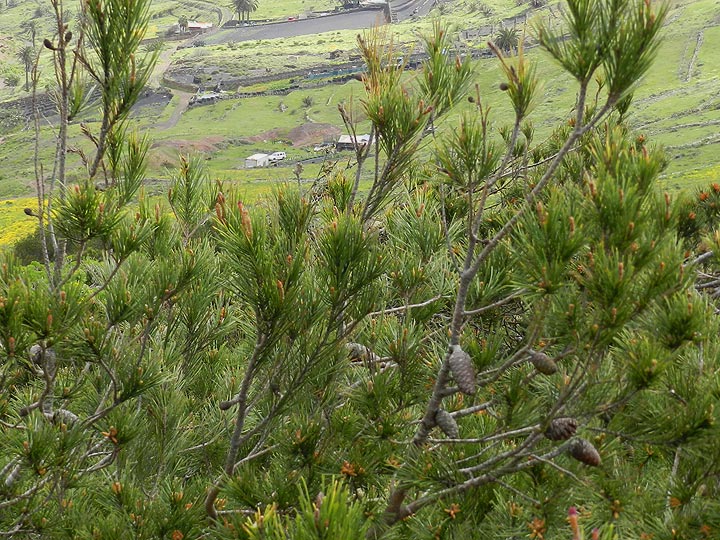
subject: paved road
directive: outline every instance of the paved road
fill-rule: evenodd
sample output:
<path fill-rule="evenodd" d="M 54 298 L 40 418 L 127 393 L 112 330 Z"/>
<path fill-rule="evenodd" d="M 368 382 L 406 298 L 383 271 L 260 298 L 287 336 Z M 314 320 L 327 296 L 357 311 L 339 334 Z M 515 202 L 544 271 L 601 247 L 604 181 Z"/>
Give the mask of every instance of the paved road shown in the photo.
<path fill-rule="evenodd" d="M 370 28 L 378 24 L 385 24 L 386 22 L 383 9 L 371 9 L 323 16 L 309 19 L 268 24 L 262 24 L 254 26 L 231 29 L 223 29 L 211 36 L 202 36 L 198 37 L 208 45 L 215 44 L 265 39 L 284 38 L 342 30 L 346 29 L 355 30 Z"/>
<path fill-rule="evenodd" d="M 421 17 L 426 16 L 435 5 L 435 0 L 395 0 L 391 2 L 391 10 L 396 14 L 398 22 L 409 19 L 413 17 Z"/>

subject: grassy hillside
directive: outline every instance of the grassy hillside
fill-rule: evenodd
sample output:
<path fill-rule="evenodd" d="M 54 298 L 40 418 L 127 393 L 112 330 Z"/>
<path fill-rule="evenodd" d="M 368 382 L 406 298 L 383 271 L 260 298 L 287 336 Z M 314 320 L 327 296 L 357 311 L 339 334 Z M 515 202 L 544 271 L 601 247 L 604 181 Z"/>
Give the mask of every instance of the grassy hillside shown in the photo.
<path fill-rule="evenodd" d="M 358 102 L 362 87 L 357 81 L 344 84 L 297 90 L 288 95 L 226 100 L 184 111 L 179 93 L 169 102 L 141 108 L 132 120 L 140 131 L 149 133 L 154 142 L 150 158 L 151 189 L 161 191 L 180 152 L 196 152 L 204 155 L 212 176 L 244 187 L 249 195 L 260 192 L 276 181 L 293 179 L 292 166 L 250 171 L 243 168 L 244 158 L 257 151 L 286 150 L 290 161 L 315 156 L 312 146 L 337 133 L 342 126 L 337 110 L 338 103 Z M 720 44 L 720 5 L 714 0 L 674 0 L 671 5 L 663 43 L 653 68 L 635 91 L 635 103 L 630 121 L 634 128 L 665 148 L 670 161 L 664 178 L 670 189 L 682 189 L 720 180 L 720 63 L 714 55 Z M 318 61 L 328 63 L 328 51 L 339 49 L 352 54 L 356 31 L 343 31 L 334 33 L 258 42 L 230 43 L 174 51 L 174 45 L 168 43 L 161 70 L 170 65 L 214 62 L 227 71 L 245 72 L 261 55 L 272 54 L 302 68 Z M 0 199 L 32 194 L 33 179 L 32 148 L 33 134 L 29 123 L 20 122 L 0 133 Z M 568 115 L 574 101 L 575 86 L 543 52 L 532 48 L 528 55 L 539 64 L 538 73 L 545 82 L 544 95 L 533 115 L 539 139 Z M 504 0 L 494 3 L 490 14 L 478 1 L 450 0 L 433 11 L 458 29 L 478 28 L 525 10 L 514 1 Z M 0 25 L 4 37 L 0 51 L 3 73 L 19 70 L 19 61 L 14 60 L 14 48 L 25 39 L 19 28 L 21 22 L 35 15 L 37 3 L 26 0 L 4 10 Z M 174 2 L 160 0 L 153 3 L 153 30 L 174 23 L 183 12 L 191 18 L 214 20 L 222 16 L 215 4 L 193 0 Z M 477 61 L 476 70 L 481 91 L 493 105 L 493 114 L 499 123 L 506 117 L 505 97 L 498 89 L 500 74 L 495 59 Z M 407 22 L 391 27 L 396 40 L 409 49 L 430 20 Z M 304 9 L 303 0 L 284 3 L 282 9 L 268 0 L 261 0 L 258 16 L 265 10 L 275 18 Z M 41 154 L 48 161 L 52 153 L 52 131 L 42 130 Z M 24 95 L 21 87 L 0 88 L 0 99 Z M 320 168 L 320 164 L 306 165 L 303 177 L 311 180 Z M 461 50 L 479 45 L 485 37 L 457 44 Z M 543 10 L 538 16 L 557 19 L 557 9 Z M 77 126 L 73 126 L 74 144 L 83 145 Z M 84 120 L 92 126 L 92 112 Z M 321 3 L 313 1 L 311 7 L 317 10 Z"/>
<path fill-rule="evenodd" d="M 665 147 L 670 161 L 667 176 L 672 185 L 681 187 L 720 179 L 720 96 L 716 90 L 720 85 L 720 61 L 716 55 L 720 44 L 720 4 L 709 0 L 675 1 L 669 16 L 664 41 L 654 66 L 637 91 L 632 123 L 637 129 L 645 132 L 651 140 Z"/>
<path fill-rule="evenodd" d="M 720 129 L 720 97 L 717 92 L 720 63 L 713 55 L 720 43 L 720 6 L 714 0 L 672 1 L 663 43 L 654 66 L 635 92 L 635 104 L 630 120 L 633 126 L 654 142 L 666 147 L 670 161 L 666 174 L 668 185 L 678 188 L 717 180 L 720 173 Z M 332 86 L 317 90 L 301 90 L 284 97 L 265 97 L 225 102 L 186 113 L 172 131 L 154 133 L 159 145 L 181 134 L 186 138 L 205 136 L 221 137 L 225 140 L 255 136 L 271 127 L 287 130 L 305 124 L 305 116 L 298 103 L 309 94 L 315 103 L 306 113 L 313 121 L 340 124 L 336 109 L 337 103 L 359 93 L 357 84 L 350 83 L 342 87 Z M 310 53 L 321 54 L 336 44 L 345 50 L 351 46 L 354 31 L 299 38 L 208 47 L 195 56 L 211 63 L 214 57 L 224 57 L 228 67 L 254 61 L 263 50 L 276 52 L 284 57 L 297 57 L 302 63 Z M 532 49 L 529 54 L 539 65 L 539 73 L 546 82 L 544 98 L 533 115 L 540 135 L 546 134 L 552 125 L 566 116 L 574 100 L 574 85 L 544 53 Z M 506 16 L 523 10 L 514 2 L 493 3 L 494 15 L 489 18 L 472 6 L 478 3 L 459 1 L 442 4 L 443 18 L 458 29 L 462 16 L 466 19 L 461 28 L 476 28 L 501 13 Z M 503 110 L 503 97 L 497 89 L 499 74 L 495 60 L 482 60 L 477 63 L 478 80 L 483 91 L 495 104 L 495 111 L 500 117 Z M 393 27 L 396 40 L 408 46 L 416 39 L 413 32 L 429 22 L 407 22 Z M 242 153 L 225 148 L 210 155 L 240 157 Z M 190 53 L 184 52 L 176 57 L 178 62 L 186 61 Z M 558 11 L 542 11 L 538 16 L 553 17 Z M 280 112 L 281 103 L 287 106 L 286 112 Z M 478 45 L 471 42 L 462 46 Z"/>

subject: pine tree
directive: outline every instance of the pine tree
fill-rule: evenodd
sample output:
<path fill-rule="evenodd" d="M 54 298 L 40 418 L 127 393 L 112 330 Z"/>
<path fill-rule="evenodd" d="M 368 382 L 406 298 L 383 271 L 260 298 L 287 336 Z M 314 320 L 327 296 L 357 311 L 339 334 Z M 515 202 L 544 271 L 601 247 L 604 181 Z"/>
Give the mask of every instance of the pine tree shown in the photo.
<path fill-rule="evenodd" d="M 147 1 L 104 0 L 85 4 L 81 27 L 66 29 L 60 5 L 56 6 L 57 37 L 45 44 L 55 60 L 59 115 L 55 164 L 38 171 L 38 218 L 43 261 L 23 267 L 7 256 L 0 267 L 0 532 L 9 537 L 76 538 L 487 538 L 580 536 L 580 528 L 602 527 L 602 537 L 712 537 L 718 512 L 717 325 L 710 302 L 693 288 L 696 268 L 705 271 L 699 290 L 712 290 L 714 257 L 691 252 L 715 247 L 713 190 L 688 203 L 656 190 L 664 156 L 623 124 L 630 93 L 651 62 L 664 14 L 646 2 L 571 0 L 564 37 L 537 27 L 540 44 L 577 80 L 575 113 L 539 144 L 529 117 L 539 92 L 539 80 L 521 45 L 512 60 L 496 50 L 513 118 L 495 117 L 477 88 L 469 59 L 447 58 L 453 39 L 438 23 L 424 41 L 427 59 L 415 78 L 407 79 L 395 60 L 393 44 L 378 30 L 358 41 L 367 65 L 362 101 L 339 108 L 341 116 L 353 136 L 360 117 L 372 122 L 371 144 L 355 148 L 355 168 L 335 170 L 307 191 L 285 184 L 259 204 L 249 205 L 228 187 L 210 179 L 196 158 L 182 158 L 166 197 L 150 199 L 141 189 L 149 141 L 131 132 L 126 121 L 155 61 L 136 52 L 147 23 Z M 101 123 L 80 126 L 88 145 L 70 148 L 67 126 L 87 104 L 90 81 L 100 89 Z M 66 154 L 75 151 L 86 169 L 78 184 L 68 182 Z M 367 190 L 359 189 L 362 168 L 373 177 Z"/>

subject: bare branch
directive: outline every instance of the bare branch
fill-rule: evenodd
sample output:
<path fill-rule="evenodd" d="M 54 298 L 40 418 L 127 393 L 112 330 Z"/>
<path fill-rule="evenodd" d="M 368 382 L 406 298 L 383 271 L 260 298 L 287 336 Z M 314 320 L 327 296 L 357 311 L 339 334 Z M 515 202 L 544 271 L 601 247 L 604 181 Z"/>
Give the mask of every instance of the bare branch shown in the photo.
<path fill-rule="evenodd" d="M 235 463 L 234 469 L 237 469 L 241 464 L 245 463 L 269 453 L 276 449 L 281 445 L 277 444 L 274 444 L 262 450 L 251 453 Z"/>
<path fill-rule="evenodd" d="M 36 484 L 21 494 L 9 499 L 0 502 L 0 509 L 6 508 L 12 506 L 17 503 L 21 501 L 25 500 L 31 497 L 48 483 L 49 483 L 51 479 L 51 475 L 47 475 L 41 480 Z"/>
<path fill-rule="evenodd" d="M 530 454 L 530 457 L 533 459 L 549 465 L 564 474 L 568 476 L 577 482 L 582 485 L 586 485 L 586 483 L 569 470 L 562 467 L 553 461 L 540 456 L 534 454 Z"/>
<path fill-rule="evenodd" d="M 408 304 L 404 306 L 400 306 L 393 308 L 386 308 L 382 310 L 373 312 L 366 314 L 370 317 L 373 317 L 395 313 L 403 312 L 412 309 L 419 308 L 428 306 L 439 300 L 443 298 L 449 298 L 447 295 L 439 294 L 434 297 L 419 303 L 413 304 Z"/>
<path fill-rule="evenodd" d="M 245 404 L 255 372 L 256 366 L 264 349 L 267 338 L 266 334 L 259 333 L 256 339 L 256 343 L 252 354 L 248 362 L 240 391 L 234 399 L 230 400 L 231 404 L 228 408 L 233 405 L 238 405 L 238 409 L 235 422 L 235 427 L 230 442 L 230 448 L 224 464 L 224 474 L 231 475 L 233 471 L 240 446 L 242 443 L 242 433 L 247 412 Z M 205 509 L 209 517 L 213 519 L 217 519 L 217 512 L 214 506 L 215 501 L 220 491 L 220 485 L 222 481 L 222 475 L 215 482 L 209 490 L 205 500 Z"/>
<path fill-rule="evenodd" d="M 695 265 L 699 264 L 713 257 L 714 256 L 714 252 L 712 251 L 708 251 L 700 255 L 693 260 L 686 263 L 685 264 L 684 266 Z"/>
<path fill-rule="evenodd" d="M 526 292 L 524 289 L 519 291 L 516 291 L 504 298 L 487 305 L 471 310 L 462 312 L 465 317 L 466 316 L 476 315 L 502 306 L 508 303 L 517 298 Z"/>
<path fill-rule="evenodd" d="M 485 437 L 475 438 L 445 438 L 441 439 L 427 438 L 428 442 L 442 444 L 470 444 L 490 442 L 496 440 L 500 440 L 527 434 L 539 429 L 541 425 L 538 424 L 501 433 Z"/>
<path fill-rule="evenodd" d="M 493 400 L 487 402 L 473 406 L 451 412 L 450 415 L 454 418 L 458 418 L 481 412 L 485 411 L 492 406 L 496 402 Z"/>

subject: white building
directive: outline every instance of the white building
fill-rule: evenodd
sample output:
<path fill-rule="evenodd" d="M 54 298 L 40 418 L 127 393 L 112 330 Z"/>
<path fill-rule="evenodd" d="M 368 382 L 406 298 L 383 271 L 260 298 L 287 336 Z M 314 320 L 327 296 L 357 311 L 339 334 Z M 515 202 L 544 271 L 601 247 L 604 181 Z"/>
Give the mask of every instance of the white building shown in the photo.
<path fill-rule="evenodd" d="M 245 168 L 265 167 L 269 165 L 269 154 L 259 153 L 250 156 L 245 159 Z"/>
<path fill-rule="evenodd" d="M 198 32 L 207 30 L 213 27 L 213 24 L 208 22 L 188 21 L 188 31 L 193 32 Z"/>
<path fill-rule="evenodd" d="M 336 143 L 336 149 L 341 150 L 350 150 L 354 149 L 356 145 L 351 135 L 341 135 Z M 371 142 L 371 138 L 369 134 L 364 134 L 362 135 L 357 135 L 356 142 L 357 140 L 357 146 L 362 147 Z"/>

